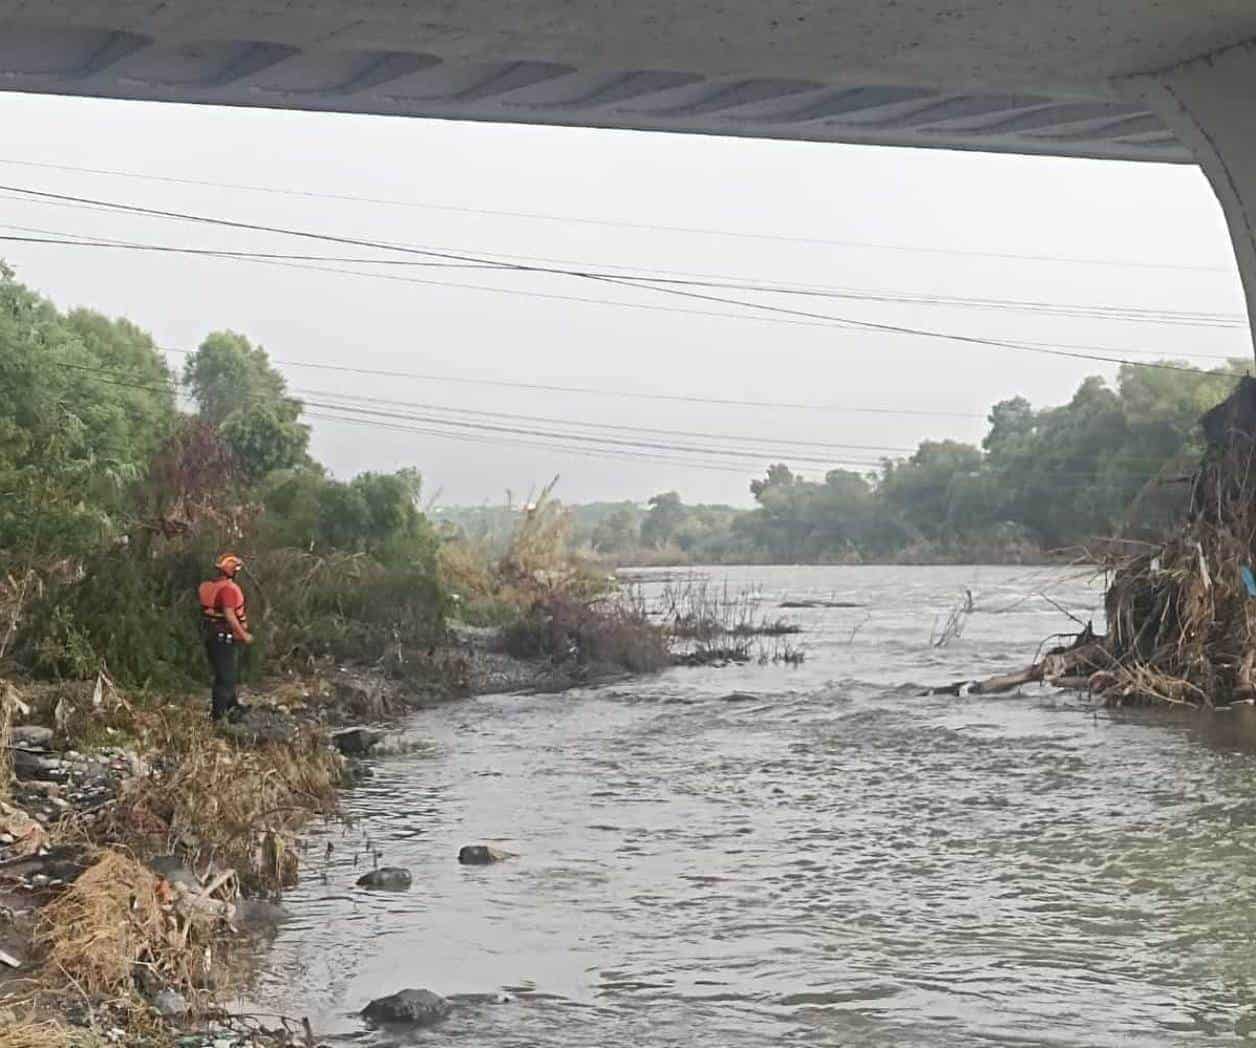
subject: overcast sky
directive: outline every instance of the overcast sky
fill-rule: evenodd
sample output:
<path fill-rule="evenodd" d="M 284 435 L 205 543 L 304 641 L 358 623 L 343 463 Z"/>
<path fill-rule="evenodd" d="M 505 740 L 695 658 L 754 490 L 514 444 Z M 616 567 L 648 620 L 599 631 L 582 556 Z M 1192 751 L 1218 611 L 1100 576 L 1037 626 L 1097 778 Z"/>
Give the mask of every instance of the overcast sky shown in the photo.
<path fill-rule="evenodd" d="M 1243 300 L 1219 207 L 1199 170 L 1189 167 L 610 131 L 513 126 L 0 94 L 0 184 L 459 253 L 538 258 L 599 268 L 618 267 L 910 296 L 942 296 L 1239 315 Z M 1064 401 L 1085 374 L 1115 375 L 1115 365 L 907 335 L 844 329 L 829 323 L 560 275 L 341 264 L 395 279 L 188 256 L 8 243 L 0 251 L 26 282 L 65 307 L 82 305 L 136 320 L 165 347 L 188 350 L 213 329 L 233 328 L 261 343 L 277 360 L 415 373 L 429 378 L 385 377 L 280 365 L 293 387 L 321 404 L 351 395 L 404 403 L 357 405 L 410 417 L 359 416 L 377 423 L 456 433 L 460 439 L 319 418 L 313 421 L 313 451 L 339 475 L 414 465 L 443 504 L 494 503 L 562 474 L 558 493 L 567 501 L 634 498 L 676 488 L 689 501 L 749 502 L 748 479 L 777 459 L 818 477 L 831 465 L 861 465 L 930 437 L 979 441 L 991 403 L 1021 393 L 1040 406 Z M 978 308 L 689 288 L 694 292 L 821 314 L 989 338 L 1091 347 L 1081 352 L 1145 359 L 1156 354 L 1195 359 L 1250 353 L 1247 329 Z M 4 226 L 188 247 L 378 258 L 407 256 L 284 236 L 37 203 L 0 191 Z M 14 160 L 282 189 L 268 193 L 24 166 Z M 727 404 L 547 391 L 440 379 L 474 379 L 736 401 Z M 473 284 L 514 293 L 439 286 L 415 281 Z M 748 407 L 744 401 L 787 402 L 811 407 Z M 436 415 L 469 425 L 436 427 Z"/>

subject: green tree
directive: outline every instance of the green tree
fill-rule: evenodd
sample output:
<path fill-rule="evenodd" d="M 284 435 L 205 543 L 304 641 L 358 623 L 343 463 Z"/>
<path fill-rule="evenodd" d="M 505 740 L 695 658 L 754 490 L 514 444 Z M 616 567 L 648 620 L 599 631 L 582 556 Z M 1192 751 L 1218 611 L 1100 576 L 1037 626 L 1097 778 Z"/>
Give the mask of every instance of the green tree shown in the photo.
<path fill-rule="evenodd" d="M 983 464 L 982 450 L 968 444 L 947 440 L 943 441 L 924 441 L 909 459 L 887 465 L 880 489 L 881 500 L 916 534 L 932 540 L 946 540 L 956 538 L 963 528 L 982 523 L 971 519 L 957 519 L 952 510 L 953 495 L 980 474 Z"/>
<path fill-rule="evenodd" d="M 617 510 L 604 520 L 594 529 L 591 543 L 594 550 L 604 555 L 625 554 L 637 548 L 641 541 L 641 527 L 638 513 L 629 505 Z"/>
<path fill-rule="evenodd" d="M 162 359 L 149 339 L 136 329 L 82 312 L 66 319 L 52 304 L 15 281 L 11 270 L 0 263 L 0 549 L 36 557 L 51 553 L 70 556 L 116 534 L 130 484 L 145 472 L 148 457 L 174 422 L 173 402 Z"/>
<path fill-rule="evenodd" d="M 308 462 L 309 427 L 301 421 L 302 403 L 288 395 L 285 379 L 272 366 L 263 348 L 253 346 L 245 336 L 230 332 L 214 332 L 205 339 L 185 365 L 184 381 L 198 405 L 200 417 L 219 427 L 224 440 L 235 455 L 242 474 L 250 481 L 257 481 L 269 473 Z"/>
<path fill-rule="evenodd" d="M 644 545 L 654 548 L 659 548 L 669 545 L 685 518 L 685 508 L 678 493 L 673 491 L 655 495 L 649 501 L 650 508 L 641 526 L 641 540 Z"/>

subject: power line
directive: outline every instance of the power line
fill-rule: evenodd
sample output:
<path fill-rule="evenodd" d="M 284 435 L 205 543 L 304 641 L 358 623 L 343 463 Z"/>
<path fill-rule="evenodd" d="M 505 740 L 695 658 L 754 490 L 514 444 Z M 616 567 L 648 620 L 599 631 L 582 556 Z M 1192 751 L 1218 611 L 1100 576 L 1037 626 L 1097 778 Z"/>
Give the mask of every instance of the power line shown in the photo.
<path fill-rule="evenodd" d="M 308 400 L 308 404 L 313 408 L 346 412 L 389 420 L 403 420 L 442 425 L 477 432 L 488 432 L 557 439 L 584 444 L 594 444 L 605 447 L 659 451 L 666 451 L 753 460 L 757 462 L 784 458 L 815 465 L 824 465 L 832 462 L 832 457 L 817 457 L 794 452 L 784 456 L 778 451 L 766 453 L 744 450 L 670 444 L 662 442 L 597 436 L 575 433 L 563 433 L 551 430 L 540 430 L 487 422 L 445 419 L 383 409 Z"/>
<path fill-rule="evenodd" d="M 364 416 L 368 419 L 425 423 L 469 431 L 473 434 L 500 434 L 511 438 L 508 443 L 515 444 L 518 436 L 547 439 L 566 443 L 527 445 L 552 450 L 572 451 L 589 445 L 600 451 L 614 452 L 615 457 L 654 458 L 682 465 L 710 465 L 710 463 L 659 457 L 656 452 L 671 452 L 680 454 L 722 456 L 760 463 L 783 459 L 817 465 L 836 465 L 842 460 L 834 457 L 817 458 L 794 452 L 717 449 L 694 447 L 654 441 L 640 441 L 548 431 L 418 415 L 365 408 L 357 405 L 332 402 L 303 401 L 301 406 L 347 413 L 352 416 Z M 98 381 L 131 389 L 180 393 L 182 384 L 173 377 L 160 384 L 138 383 L 133 379 L 100 377 L 107 375 L 119 376 L 119 369 L 94 367 L 59 360 L 60 367 L 97 374 Z M 412 431 L 435 434 L 440 431 L 428 429 Z M 876 462 L 861 461 L 856 464 L 874 466 Z M 297 389 L 289 393 L 300 394 Z"/>
<path fill-rule="evenodd" d="M 536 416 L 507 412 L 485 410 L 344 393 L 293 388 L 291 392 L 301 396 L 329 397 L 352 401 L 412 408 L 429 411 L 442 411 L 475 416 L 595 429 L 749 443 L 761 439 L 744 435 L 683 430 Z M 914 448 L 846 443 L 787 438 L 773 438 L 780 443 L 810 448 L 901 453 L 912 453 Z"/>
<path fill-rule="evenodd" d="M 907 409 L 780 401 L 749 401 L 684 394 L 649 393 L 637 391 L 523 382 L 515 380 L 476 378 L 384 369 L 374 369 L 270 357 L 271 364 L 279 366 L 320 370 L 377 377 L 411 379 L 420 381 L 487 386 L 500 388 L 619 398 L 779 410 L 798 410 L 904 416 L 944 417 L 974 419 L 987 417 L 983 412 L 953 412 L 925 409 Z M 191 356 L 196 351 L 170 347 L 161 347 L 163 352 Z"/>
<path fill-rule="evenodd" d="M 608 449 L 594 450 L 549 443 L 542 443 L 506 437 L 495 437 L 436 430 L 420 427 L 320 412 L 307 412 L 306 416 L 322 421 L 342 422 L 387 431 L 413 433 L 462 443 L 500 447 L 504 446 L 534 448 L 560 454 L 605 459 L 655 462 L 692 469 L 746 476 L 746 469 L 726 463 L 715 463 L 685 459 L 658 454 L 620 452 Z"/>
<path fill-rule="evenodd" d="M 859 288 L 840 288 L 747 281 L 729 277 L 702 278 L 698 276 L 650 275 L 659 272 L 637 267 L 608 266 L 599 263 L 597 269 L 637 270 L 637 273 L 581 272 L 582 277 L 623 276 L 638 282 L 878 303 L 935 306 L 1037 313 L 1066 318 L 1111 320 L 1177 326 L 1195 326 L 1246 329 L 1247 323 L 1243 315 L 1214 312 L 1153 309 L 1138 307 L 942 295 Z M 212 249 L 129 241 L 5 224 L 4 228 L 43 235 L 33 236 L 0 235 L 0 241 L 40 245 L 115 249 L 256 261 L 286 261 L 414 267 L 433 269 L 499 269 L 508 263 L 497 260 L 529 256 L 499 256 L 488 262 L 444 262 Z"/>
<path fill-rule="evenodd" d="M 834 317 L 783 307 L 743 301 L 673 288 L 652 287 L 655 292 L 714 302 L 731 303 L 793 316 L 833 320 L 848 326 L 865 330 L 932 338 L 968 344 L 1055 356 L 1155 369 L 1195 373 L 1206 373 L 1202 369 L 1165 363 L 1156 363 L 1133 361 L 1123 358 L 1083 353 L 1060 347 L 1047 348 L 1047 344 L 1002 340 L 900 325 Z M 636 286 L 630 278 L 616 278 L 602 277 L 605 282 L 629 287 Z"/>
<path fill-rule="evenodd" d="M 902 252 L 1084 265 L 1111 266 L 1138 269 L 1158 269 L 1192 272 L 1232 272 L 1230 266 L 1158 262 L 1129 259 L 1107 259 L 985 251 L 947 247 L 910 245 L 761 233 L 549 214 L 505 209 L 492 209 L 313 191 L 157 175 L 139 172 L 83 167 L 0 157 L 0 163 L 39 169 L 141 179 L 148 181 L 298 197 L 440 211 L 452 213 L 621 228 L 657 233 L 662 232 Z"/>
<path fill-rule="evenodd" d="M 639 460 L 652 460 L 696 468 L 713 468 L 745 475 L 743 468 L 726 464 L 680 459 L 657 453 L 671 451 L 684 453 L 687 449 L 666 445 L 656 445 L 654 451 L 624 450 L 620 447 L 588 447 L 518 440 L 516 435 L 545 438 L 549 435 L 535 431 L 461 423 L 471 429 L 470 433 L 441 431 L 402 423 L 423 422 L 450 425 L 449 420 L 433 420 L 409 414 L 371 411 L 353 406 L 333 403 L 311 405 L 326 411 L 348 412 L 347 416 L 308 412 L 310 417 L 451 438 L 465 437 L 470 442 L 530 446 L 546 450 Z M 1095 479 L 1125 476 L 1142 479 L 1164 468 L 1171 460 L 1156 458 L 1140 458 L 1122 455 L 1120 460 L 1126 464 L 1141 462 L 1156 469 L 1154 471 L 1104 468 L 1092 470 L 1045 468 L 1045 475 Z M 783 460 L 824 465 L 831 467 L 883 468 L 886 458 L 874 460 L 840 457 L 811 460 L 794 454 L 765 454 L 742 456 L 764 463 Z M 97 378 L 107 384 L 165 392 L 173 390 L 179 395 L 191 399 L 189 394 L 177 390 L 181 383 L 172 378 L 159 385 L 143 384 L 124 379 Z M 118 369 L 95 367 L 60 361 L 60 366 L 98 374 L 118 375 Z M 554 434 L 555 439 L 580 439 L 572 434 Z M 988 469 L 1007 472 L 1008 468 L 986 463 Z"/>
<path fill-rule="evenodd" d="M 753 309 L 790 317 L 822 321 L 834 325 L 884 333 L 908 335 L 1037 354 L 1167 370 L 1199 372 L 1197 368 L 1134 361 L 1124 358 L 1085 353 L 1074 349 L 981 337 L 907 326 L 872 322 L 672 288 L 654 285 L 644 286 L 631 278 L 502 262 L 498 268 L 511 271 L 563 275 L 623 287 Z M 490 259 L 354 237 L 347 237 L 138 206 L 20 187 L 0 185 L 2 189 L 39 198 L 69 201 L 107 207 L 121 212 L 350 245 L 444 259 L 450 261 L 493 263 Z M 375 274 L 384 279 L 408 280 L 413 283 L 436 283 L 386 274 Z M 515 289 L 487 288 L 465 285 L 476 290 L 510 291 Z M 523 292 L 537 298 L 557 298 L 547 294 Z M 445 282 L 443 286 L 464 286 Z"/>

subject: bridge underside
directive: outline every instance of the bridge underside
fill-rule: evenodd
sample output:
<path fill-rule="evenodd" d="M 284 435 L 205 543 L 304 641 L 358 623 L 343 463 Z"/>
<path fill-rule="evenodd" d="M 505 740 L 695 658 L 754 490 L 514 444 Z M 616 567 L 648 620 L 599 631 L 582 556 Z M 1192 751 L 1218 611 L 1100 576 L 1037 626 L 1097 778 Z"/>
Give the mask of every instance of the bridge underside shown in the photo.
<path fill-rule="evenodd" d="M 1162 161 L 1190 161 L 1192 155 L 1158 113 L 1110 90 L 1113 78 L 1164 68 L 1256 35 L 1256 13 L 1248 0 L 1138 0 L 1122 4 L 991 0 L 782 0 L 769 4 L 738 0 L 511 0 L 88 0 L 0 0 L 0 87 L 13 90 L 236 105 L 884 144 Z"/>
<path fill-rule="evenodd" d="M 1226 213 L 1253 315 L 1256 308 L 1256 7 L 1251 0 L 1127 0 L 1119 5 L 1072 0 L 570 0 L 71 0 L 0 0 L 0 90 L 473 120 L 564 125 L 1202 164 Z"/>

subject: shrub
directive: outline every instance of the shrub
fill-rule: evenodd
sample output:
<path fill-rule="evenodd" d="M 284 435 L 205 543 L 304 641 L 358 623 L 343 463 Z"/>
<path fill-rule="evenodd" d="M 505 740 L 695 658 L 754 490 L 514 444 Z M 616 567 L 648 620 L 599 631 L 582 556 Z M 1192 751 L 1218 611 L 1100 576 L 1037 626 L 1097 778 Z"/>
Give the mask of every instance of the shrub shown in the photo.
<path fill-rule="evenodd" d="M 548 656 L 558 663 L 572 661 L 582 665 L 616 666 L 634 672 L 656 672 L 672 662 L 665 632 L 649 621 L 643 610 L 633 602 L 617 599 L 602 599 L 586 603 L 564 595 L 556 595 L 539 602 L 518 622 L 504 632 L 504 646 L 509 653 L 521 658 Z"/>
<path fill-rule="evenodd" d="M 16 654 L 35 674 L 56 679 L 91 677 L 103 664 L 117 683 L 129 686 L 181 687 L 205 677 L 202 628 L 196 586 L 210 575 L 215 545 L 206 538 L 152 555 L 124 546 L 85 560 L 80 577 L 52 587 L 31 610 L 19 636 Z M 250 571 L 242 581 L 249 602 L 250 624 L 259 642 L 245 651 L 242 669 L 247 677 L 265 663 L 273 670 L 327 656 L 342 661 L 374 662 L 393 652 L 433 647 L 443 636 L 447 600 L 430 564 L 416 563 L 386 567 L 365 554 L 333 554 L 323 557 L 294 550 L 272 550 L 245 557 Z"/>
<path fill-rule="evenodd" d="M 386 567 L 365 554 L 334 554 L 322 557 L 293 550 L 280 550 L 260 557 L 255 570 L 262 607 L 260 627 L 269 654 L 280 666 L 327 656 L 343 661 L 372 662 L 413 649 L 430 649 L 443 639 L 448 601 L 432 566 L 425 564 Z"/>

